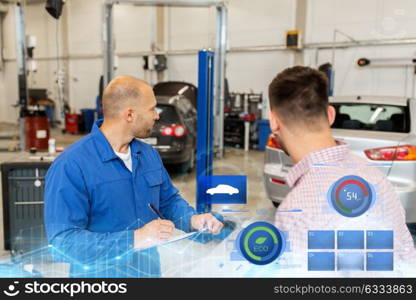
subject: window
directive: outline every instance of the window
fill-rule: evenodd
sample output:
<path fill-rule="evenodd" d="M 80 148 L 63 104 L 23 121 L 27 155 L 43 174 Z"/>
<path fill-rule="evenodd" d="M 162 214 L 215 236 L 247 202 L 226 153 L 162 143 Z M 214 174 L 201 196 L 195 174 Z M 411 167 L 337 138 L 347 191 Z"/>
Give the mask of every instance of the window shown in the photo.
<path fill-rule="evenodd" d="M 173 124 L 178 122 L 179 121 L 179 117 L 176 110 L 174 106 L 170 105 L 164 105 L 158 104 L 160 105 L 157 105 L 156 109 L 159 115 L 159 122 L 169 124 Z"/>
<path fill-rule="evenodd" d="M 331 128 L 346 129 L 365 130 L 396 132 L 406 133 L 410 131 L 410 123 L 408 107 L 406 106 L 385 105 L 381 104 L 345 103 L 331 103 L 335 108 L 337 113 L 335 121 Z"/>

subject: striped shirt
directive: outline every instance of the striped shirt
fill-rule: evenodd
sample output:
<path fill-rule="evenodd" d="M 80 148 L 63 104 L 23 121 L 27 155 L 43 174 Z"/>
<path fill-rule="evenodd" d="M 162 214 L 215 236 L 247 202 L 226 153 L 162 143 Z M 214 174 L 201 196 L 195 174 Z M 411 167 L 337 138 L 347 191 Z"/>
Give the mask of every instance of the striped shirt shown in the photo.
<path fill-rule="evenodd" d="M 405 222 L 405 213 L 400 201 L 392 185 L 380 171 L 363 159 L 351 153 L 347 144 L 338 143 L 338 145 L 310 153 L 290 169 L 287 178 L 287 182 L 291 190 L 279 206 L 275 216 L 275 226 L 288 234 L 287 238 L 290 244 L 291 252 L 287 255 L 302 265 L 300 272 L 308 271 L 308 231 L 313 230 L 330 230 L 336 232 L 342 230 L 357 230 L 361 231 L 374 230 L 392 230 L 394 239 L 394 268 L 396 272 L 401 264 L 405 269 L 408 263 L 416 262 L 416 254 L 413 241 Z M 342 177 L 350 175 L 359 176 L 365 180 L 374 188 L 376 199 L 373 205 L 362 215 L 355 217 L 346 217 L 336 211 L 329 201 L 328 192 L 333 184 Z M 294 213 L 280 212 L 294 209 L 299 211 Z M 369 272 L 364 272 L 359 275 L 368 276 Z M 334 253 L 338 251 L 335 244 Z M 309 272 L 308 275 L 318 274 Z"/>

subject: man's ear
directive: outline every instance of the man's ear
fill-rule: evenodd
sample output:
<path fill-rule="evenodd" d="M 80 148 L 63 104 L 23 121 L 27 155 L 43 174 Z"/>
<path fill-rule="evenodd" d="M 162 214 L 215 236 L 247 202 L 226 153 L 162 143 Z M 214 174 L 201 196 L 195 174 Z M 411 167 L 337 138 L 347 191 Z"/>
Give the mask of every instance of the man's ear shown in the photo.
<path fill-rule="evenodd" d="M 133 109 L 129 108 L 125 109 L 123 113 L 123 117 L 126 121 L 130 123 L 131 122 L 133 121 L 133 116 L 134 112 Z"/>
<path fill-rule="evenodd" d="M 327 109 L 327 116 L 330 127 L 334 123 L 336 115 L 336 111 L 334 107 L 331 105 L 329 105 Z"/>
<path fill-rule="evenodd" d="M 277 117 L 275 112 L 273 112 L 270 108 L 269 113 L 269 120 L 271 131 L 272 133 L 276 133 L 280 128 L 278 117 Z"/>

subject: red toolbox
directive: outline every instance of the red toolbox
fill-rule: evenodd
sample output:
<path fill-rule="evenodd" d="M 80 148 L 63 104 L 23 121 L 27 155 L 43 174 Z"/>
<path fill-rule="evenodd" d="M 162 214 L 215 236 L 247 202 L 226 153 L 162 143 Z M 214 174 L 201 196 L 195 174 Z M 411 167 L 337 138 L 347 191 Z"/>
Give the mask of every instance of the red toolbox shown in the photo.
<path fill-rule="evenodd" d="M 65 131 L 68 133 L 78 134 L 79 132 L 79 127 L 80 115 L 78 114 L 65 114 Z"/>

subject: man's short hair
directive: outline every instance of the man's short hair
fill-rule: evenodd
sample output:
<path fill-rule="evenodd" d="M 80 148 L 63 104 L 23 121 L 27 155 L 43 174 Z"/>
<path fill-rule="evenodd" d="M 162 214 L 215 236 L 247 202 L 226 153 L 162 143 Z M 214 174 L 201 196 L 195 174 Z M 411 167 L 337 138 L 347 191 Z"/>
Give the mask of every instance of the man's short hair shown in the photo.
<path fill-rule="evenodd" d="M 285 124 L 297 124 L 302 123 L 311 127 L 319 121 L 327 117 L 328 99 L 328 81 L 325 74 L 309 67 L 295 66 L 284 70 L 273 79 L 269 86 L 269 96 L 271 109 L 278 114 Z"/>
<path fill-rule="evenodd" d="M 126 76 L 122 76 L 118 78 L 109 83 L 109 84 L 104 91 L 102 101 L 103 111 L 104 117 L 117 118 L 122 109 L 138 99 L 142 97 L 140 88 L 137 83 L 140 80 L 130 77 Z"/>

